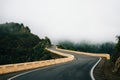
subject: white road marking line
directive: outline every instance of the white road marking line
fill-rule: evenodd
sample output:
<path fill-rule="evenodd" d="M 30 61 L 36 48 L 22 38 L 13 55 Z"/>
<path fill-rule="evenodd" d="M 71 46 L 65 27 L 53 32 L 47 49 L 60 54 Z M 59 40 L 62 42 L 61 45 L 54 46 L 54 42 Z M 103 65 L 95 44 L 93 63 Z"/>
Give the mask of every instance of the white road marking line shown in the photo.
<path fill-rule="evenodd" d="M 11 80 L 17 77 L 30 73 L 35 71 L 44 69 L 48 68 L 48 66 L 46 67 L 40 68 L 32 70 L 25 72 L 22 73 L 14 76 L 10 78 L 9 78 L 6 80 Z"/>
<path fill-rule="evenodd" d="M 101 60 L 101 56 L 98 61 L 96 63 L 92 68 L 90 72 L 90 77 L 91 75 L 92 80 L 95 80 L 93 73 L 93 72 L 95 68 Z"/>
<path fill-rule="evenodd" d="M 32 70 L 18 74 L 14 76 L 7 79 L 8 80 L 13 80 L 13 79 L 26 74 L 39 70 L 41 70 L 49 68 L 50 66 L 44 66 L 46 67 L 41 67 L 37 69 Z M 52 65 L 51 66 L 55 66 L 56 64 Z M 62 64 L 64 64 L 63 62 Z M 65 63 L 66 63 L 66 62 L 65 61 Z"/>

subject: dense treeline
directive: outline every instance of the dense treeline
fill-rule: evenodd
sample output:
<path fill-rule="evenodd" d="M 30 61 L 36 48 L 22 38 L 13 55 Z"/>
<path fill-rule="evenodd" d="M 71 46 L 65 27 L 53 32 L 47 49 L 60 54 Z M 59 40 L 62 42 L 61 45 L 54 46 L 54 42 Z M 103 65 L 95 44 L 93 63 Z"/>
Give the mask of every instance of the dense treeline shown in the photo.
<path fill-rule="evenodd" d="M 114 51 L 115 43 L 109 42 L 98 44 L 94 44 L 87 42 L 74 43 L 69 41 L 63 41 L 58 43 L 58 47 L 66 49 L 70 49 L 73 50 L 86 52 L 99 53 L 107 53 L 112 54 Z"/>
<path fill-rule="evenodd" d="M 26 28 L 23 24 L 15 23 L 6 23 L 4 24 L 0 24 L 0 65 L 6 64 L 17 63 L 33 61 L 47 59 L 51 59 L 52 57 L 51 53 L 50 53 L 44 49 L 46 48 L 44 47 L 48 47 L 51 46 L 51 43 L 49 38 L 47 37 L 44 38 L 46 39 L 41 39 L 36 35 L 32 34 L 30 29 L 26 26 Z"/>

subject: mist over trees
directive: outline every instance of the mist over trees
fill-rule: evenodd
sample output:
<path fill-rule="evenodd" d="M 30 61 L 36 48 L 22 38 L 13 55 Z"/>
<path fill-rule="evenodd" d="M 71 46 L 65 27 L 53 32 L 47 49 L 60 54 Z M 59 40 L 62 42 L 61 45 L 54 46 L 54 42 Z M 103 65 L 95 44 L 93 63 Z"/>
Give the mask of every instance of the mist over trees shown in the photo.
<path fill-rule="evenodd" d="M 52 58 L 51 52 L 50 54 L 49 52 L 45 50 L 45 47 L 49 47 L 51 46 L 51 42 L 49 38 L 47 37 L 43 38 L 45 39 L 41 39 L 36 35 L 31 33 L 31 31 L 28 26 L 24 26 L 23 24 L 15 23 L 11 22 L 13 23 L 10 23 L 0 24 L 0 65 L 6 64 L 17 63 L 33 61 L 39 60 L 50 59 Z"/>
<path fill-rule="evenodd" d="M 85 42 L 76 43 L 69 41 L 61 41 L 58 43 L 58 47 L 66 49 L 70 49 L 73 50 L 86 52 L 97 53 L 107 53 L 111 55 L 114 51 L 115 43 L 111 42 L 100 43 L 96 43 L 95 45 L 95 43 Z"/>

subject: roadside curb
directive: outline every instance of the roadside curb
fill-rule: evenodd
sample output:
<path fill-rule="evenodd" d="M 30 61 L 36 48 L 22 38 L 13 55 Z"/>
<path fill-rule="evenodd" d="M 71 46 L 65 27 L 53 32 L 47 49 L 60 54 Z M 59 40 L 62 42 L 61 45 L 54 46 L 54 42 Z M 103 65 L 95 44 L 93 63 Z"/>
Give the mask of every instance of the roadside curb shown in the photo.
<path fill-rule="evenodd" d="M 71 52 L 78 54 L 82 54 L 85 55 L 98 57 L 104 57 L 109 60 L 110 59 L 110 55 L 105 53 L 95 53 L 83 52 L 77 51 L 69 50 L 58 48 L 56 48 L 56 49 L 64 51 Z"/>

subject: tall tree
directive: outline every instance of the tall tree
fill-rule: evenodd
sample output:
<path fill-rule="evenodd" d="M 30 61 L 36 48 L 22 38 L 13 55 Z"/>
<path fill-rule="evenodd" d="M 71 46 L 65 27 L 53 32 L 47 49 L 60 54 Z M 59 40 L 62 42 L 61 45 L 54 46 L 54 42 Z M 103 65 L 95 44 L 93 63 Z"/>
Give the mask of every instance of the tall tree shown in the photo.
<path fill-rule="evenodd" d="M 115 51 L 113 55 L 112 56 L 112 61 L 115 63 L 118 57 L 120 57 L 120 36 L 117 36 L 117 39 L 118 41 L 115 47 Z"/>

